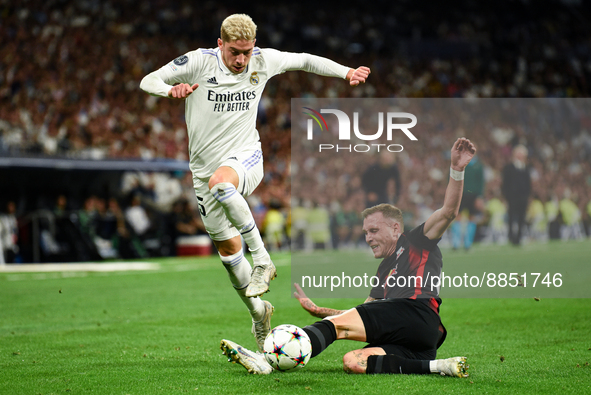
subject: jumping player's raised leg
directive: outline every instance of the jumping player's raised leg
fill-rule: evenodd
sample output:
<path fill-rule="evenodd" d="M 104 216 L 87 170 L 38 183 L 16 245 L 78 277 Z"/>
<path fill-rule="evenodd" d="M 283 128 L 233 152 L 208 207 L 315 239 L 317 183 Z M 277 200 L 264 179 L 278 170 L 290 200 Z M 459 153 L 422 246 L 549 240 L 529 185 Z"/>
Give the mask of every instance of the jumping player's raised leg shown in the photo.
<path fill-rule="evenodd" d="M 208 183 L 209 188 L 213 196 L 223 208 L 229 220 L 240 233 L 246 242 L 253 257 L 255 260 L 269 259 L 269 255 L 264 246 L 261 236 L 247 202 L 237 188 L 239 188 L 239 177 L 237 173 L 232 167 L 222 166 L 215 171 Z"/>
<path fill-rule="evenodd" d="M 209 180 L 208 185 L 211 194 L 223 209 L 227 218 L 244 239 L 253 258 L 253 269 L 250 282 L 246 290 L 246 296 L 253 297 L 261 295 L 269 290 L 269 283 L 276 275 L 276 270 L 265 247 L 251 211 L 244 197 L 249 195 L 256 187 L 262 178 L 262 158 L 253 164 L 260 152 L 255 150 L 254 153 L 246 153 L 242 156 L 229 158 L 216 170 Z"/>

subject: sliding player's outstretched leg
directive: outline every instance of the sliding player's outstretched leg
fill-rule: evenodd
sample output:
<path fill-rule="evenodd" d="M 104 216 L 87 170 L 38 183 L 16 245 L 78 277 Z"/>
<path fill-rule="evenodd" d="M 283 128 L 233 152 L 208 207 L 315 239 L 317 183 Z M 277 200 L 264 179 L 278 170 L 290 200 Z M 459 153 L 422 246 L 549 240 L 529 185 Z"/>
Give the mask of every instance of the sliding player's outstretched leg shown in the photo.
<path fill-rule="evenodd" d="M 434 360 L 435 364 L 435 372 L 432 368 L 432 372 L 441 374 L 443 376 L 448 376 L 464 378 L 469 376 L 468 371 L 469 366 L 467 363 L 467 357 L 453 357 L 451 358 Z"/>

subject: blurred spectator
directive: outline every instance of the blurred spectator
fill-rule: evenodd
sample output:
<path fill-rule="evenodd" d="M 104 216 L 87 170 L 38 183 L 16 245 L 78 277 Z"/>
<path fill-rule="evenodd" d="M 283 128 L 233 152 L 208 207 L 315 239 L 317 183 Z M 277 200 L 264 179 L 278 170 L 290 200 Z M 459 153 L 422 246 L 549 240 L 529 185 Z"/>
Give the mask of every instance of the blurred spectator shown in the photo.
<path fill-rule="evenodd" d="M 396 204 L 399 198 L 401 191 L 401 182 L 399 168 L 395 162 L 396 156 L 390 153 L 382 153 L 377 155 L 376 161 L 366 169 L 362 176 L 362 182 L 366 195 L 366 207 L 371 207 L 383 203 Z M 393 190 L 393 194 L 388 193 Z"/>
<path fill-rule="evenodd" d="M 505 244 L 507 241 L 507 231 L 506 220 L 507 208 L 500 195 L 500 192 L 491 188 L 487 194 L 487 201 L 485 205 L 485 216 L 482 223 L 487 225 L 487 230 L 485 240 L 489 241 L 495 244 Z"/>
<path fill-rule="evenodd" d="M 508 205 L 508 233 L 509 241 L 514 245 L 520 245 L 522 236 L 522 232 L 525 224 L 525 219 L 529 197 L 531 190 L 531 177 L 527 163 L 528 149 L 522 145 L 516 145 L 512 151 L 512 161 L 503 168 L 503 178 L 502 191 Z"/>
<path fill-rule="evenodd" d="M 121 194 L 129 196 L 138 195 L 143 200 L 153 202 L 156 200 L 154 189 L 154 185 L 152 173 L 142 172 L 125 172 L 121 179 Z"/>
<path fill-rule="evenodd" d="M 0 251 L 2 255 L 0 258 L 0 263 L 11 263 L 20 262 L 18 239 L 18 224 L 16 216 L 16 205 L 14 201 L 7 201 L 5 212 L 0 214 Z"/>
<path fill-rule="evenodd" d="M 113 247 L 117 252 L 118 256 L 125 259 L 134 258 L 145 257 L 147 254 L 140 241 L 130 231 L 123 212 L 116 198 L 109 198 L 108 211 L 116 220 L 116 234 L 112 235 L 111 238 Z"/>
<path fill-rule="evenodd" d="M 166 217 L 167 227 L 164 231 L 170 239 L 170 250 L 164 255 L 175 256 L 183 256 L 208 255 L 215 251 L 215 247 L 205 228 L 198 206 L 191 206 L 188 199 L 181 197 L 174 202 L 171 214 Z M 191 199 L 196 200 L 194 193 Z"/>
<path fill-rule="evenodd" d="M 202 234 L 207 235 L 205 227 L 201 219 L 193 210 L 186 199 L 182 198 L 176 201 L 173 206 L 173 222 L 177 236 L 188 235 L 198 235 Z"/>
<path fill-rule="evenodd" d="M 78 226 L 83 235 L 87 236 L 90 240 L 94 239 L 96 231 L 95 229 L 97 213 L 97 196 L 90 196 L 85 199 L 83 208 L 77 211 L 77 218 Z"/>
<path fill-rule="evenodd" d="M 271 200 L 268 211 L 267 211 L 263 222 L 262 231 L 268 251 L 280 251 L 285 244 L 286 232 L 285 233 L 286 219 L 284 215 L 281 211 L 282 205 L 276 200 Z"/>
<path fill-rule="evenodd" d="M 337 237 L 337 245 L 332 248 L 354 248 L 362 246 L 365 242 L 363 236 L 362 227 L 363 221 L 360 215 L 361 211 L 359 210 L 355 200 L 349 199 L 344 202 L 342 206 L 335 214 L 335 221 Z"/>
<path fill-rule="evenodd" d="M 65 217 L 68 213 L 67 201 L 67 197 L 64 194 L 60 194 L 56 199 L 55 205 L 53 209 L 53 213 L 58 217 Z"/>
<path fill-rule="evenodd" d="M 529 232 L 531 238 L 536 241 L 545 241 L 548 237 L 548 222 L 545 211 L 544 204 L 535 192 L 532 200 L 529 204 L 526 215 L 526 222 Z"/>
<path fill-rule="evenodd" d="M 560 239 L 560 229 L 563 222 L 562 215 L 559 208 L 559 202 L 555 195 L 549 193 L 550 196 L 546 202 L 544 206 L 545 211 L 548 222 L 548 235 L 549 239 L 554 240 Z"/>
<path fill-rule="evenodd" d="M 94 222 L 94 231 L 95 235 L 104 239 L 110 239 L 116 232 L 117 225 L 117 221 L 114 215 L 111 211 L 109 207 L 106 199 L 101 197 L 96 197 L 95 202 L 96 212 Z"/>
<path fill-rule="evenodd" d="M 94 242 L 100 255 L 104 258 L 113 258 L 118 256 L 115 244 L 118 226 L 116 217 L 104 198 L 96 198 L 96 213 L 94 229 Z"/>
<path fill-rule="evenodd" d="M 148 175 L 149 179 L 148 188 L 151 192 L 149 195 L 154 199 L 150 202 L 157 211 L 162 212 L 170 212 L 174 203 L 181 197 L 183 191 L 179 177 L 183 177 L 183 174 L 177 173 L 153 172 Z"/>
<path fill-rule="evenodd" d="M 565 240 L 574 239 L 579 239 L 583 237 L 581 226 L 581 213 L 577 205 L 571 198 L 571 193 L 568 189 L 563 192 L 564 197 L 559 203 L 559 208 L 563 222 L 563 225 L 561 229 L 561 239 Z"/>
<path fill-rule="evenodd" d="M 319 201 L 314 202 L 313 208 L 308 212 L 307 221 L 307 232 L 312 243 L 313 249 L 328 249 L 331 238 L 330 229 L 330 215 L 328 210 L 324 204 L 323 199 L 319 199 Z"/>
<path fill-rule="evenodd" d="M 301 199 L 295 199 L 295 204 L 291 206 L 291 208 L 288 222 L 291 222 L 291 232 L 290 230 L 292 248 L 299 250 L 303 250 L 306 248 L 306 244 L 308 229 L 309 204 Z"/>
<path fill-rule="evenodd" d="M 130 204 L 125 210 L 125 218 L 131 227 L 134 233 L 141 238 L 145 237 L 147 233 L 151 226 L 151 222 L 148 215 L 146 210 L 142 205 L 141 198 L 139 194 L 132 194 Z"/>
<path fill-rule="evenodd" d="M 483 199 L 485 183 L 484 174 L 484 168 L 482 163 L 476 154 L 465 169 L 464 180 L 463 193 L 458 216 L 451 226 L 452 240 L 452 245 L 454 249 L 459 249 L 462 243 L 465 250 L 469 250 L 475 238 L 477 229 L 477 222 L 476 217 L 481 214 L 484 208 L 484 203 Z"/>

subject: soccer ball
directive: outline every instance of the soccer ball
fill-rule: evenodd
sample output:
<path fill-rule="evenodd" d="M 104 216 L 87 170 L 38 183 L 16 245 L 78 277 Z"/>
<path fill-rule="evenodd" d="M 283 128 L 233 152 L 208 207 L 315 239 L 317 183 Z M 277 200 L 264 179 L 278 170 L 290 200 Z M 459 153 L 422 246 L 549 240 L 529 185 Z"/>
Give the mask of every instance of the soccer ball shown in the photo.
<path fill-rule="evenodd" d="M 267 361 L 274 369 L 282 371 L 293 371 L 303 368 L 307 363 L 311 356 L 311 344 L 308 335 L 300 328 L 294 325 L 281 325 L 274 328 L 267 336 L 264 343 L 264 355 Z"/>

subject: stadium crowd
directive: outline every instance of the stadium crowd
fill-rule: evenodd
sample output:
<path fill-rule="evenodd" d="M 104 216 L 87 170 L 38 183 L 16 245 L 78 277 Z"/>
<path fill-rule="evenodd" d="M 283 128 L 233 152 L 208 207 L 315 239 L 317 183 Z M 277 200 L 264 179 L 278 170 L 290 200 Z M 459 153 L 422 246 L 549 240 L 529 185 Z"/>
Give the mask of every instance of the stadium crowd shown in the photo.
<path fill-rule="evenodd" d="M 299 149 L 297 138 L 292 148 L 290 99 L 294 97 L 524 98 L 583 98 L 591 95 L 591 35 L 585 15 L 591 15 L 589 3 L 574 1 L 545 1 L 543 6 L 526 1 L 475 2 L 464 0 L 445 2 L 388 2 L 379 0 L 370 7 L 352 7 L 337 14 L 321 9 L 309 13 L 309 1 L 273 4 L 251 3 L 246 11 L 259 26 L 257 46 L 322 55 L 347 65 L 366 64 L 373 70 L 367 84 L 351 91 L 344 82 L 303 73 L 288 73 L 270 80 L 259 108 L 258 127 L 266 159 L 264 180 L 248 201 L 271 248 L 309 245 L 321 247 L 358 244 L 358 214 L 366 204 L 361 171 L 371 164 L 366 158 L 330 162 L 320 173 L 312 158 L 292 160 L 291 149 Z M 221 20 L 232 12 L 242 11 L 240 3 L 207 1 L 199 4 L 186 0 L 170 3 L 163 2 L 32 0 L 16 2 L 1 0 L 0 5 L 0 147 L 0 156 L 41 156 L 91 159 L 120 158 L 159 158 L 188 159 L 183 103 L 149 96 L 138 90 L 142 76 L 191 49 L 215 47 Z M 401 187 L 390 186 L 390 199 L 405 210 L 409 226 L 417 222 L 441 200 L 446 179 L 445 150 L 460 131 L 476 142 L 486 175 L 485 204 L 479 223 L 493 230 L 481 234 L 484 238 L 503 233 L 505 203 L 500 193 L 501 173 L 516 143 L 528 147 L 533 190 L 528 213 L 530 235 L 540 239 L 562 227 L 563 237 L 588 236 L 591 211 L 591 119 L 587 113 L 576 113 L 577 128 L 532 127 L 525 131 L 474 123 L 469 130 L 446 130 L 412 155 L 396 154 Z M 161 183 L 172 178 L 181 194 L 198 213 L 189 177 L 158 177 Z M 172 214 L 175 199 L 161 205 L 153 198 L 141 200 L 139 205 L 158 216 Z M 113 197 L 124 212 L 131 207 L 130 188 L 123 186 L 119 195 L 97 197 L 108 203 Z M 291 184 L 292 171 L 316 171 L 313 185 Z M 36 209 L 16 200 L 16 215 L 20 217 Z M 134 178 L 149 190 L 146 174 L 135 174 Z M 84 201 L 69 202 L 69 210 L 82 210 Z"/>

